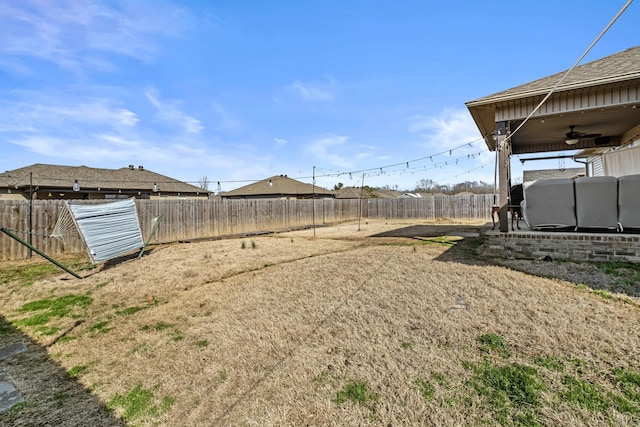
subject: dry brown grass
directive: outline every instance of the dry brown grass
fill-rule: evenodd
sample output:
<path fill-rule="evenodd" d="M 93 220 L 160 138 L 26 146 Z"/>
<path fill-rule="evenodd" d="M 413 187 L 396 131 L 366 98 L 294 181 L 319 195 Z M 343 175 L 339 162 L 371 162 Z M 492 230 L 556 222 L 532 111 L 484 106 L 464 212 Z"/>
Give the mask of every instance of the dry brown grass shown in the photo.
<path fill-rule="evenodd" d="M 634 416 L 610 409 L 598 412 L 567 403 L 561 397 L 563 375 L 571 374 L 598 384 L 605 391 L 615 392 L 615 384 L 602 381 L 614 367 L 637 370 L 640 365 L 639 300 L 606 299 L 570 282 L 538 277 L 473 258 L 470 247 L 445 245 L 407 238 L 419 231 L 416 224 L 380 221 L 323 228 L 266 236 L 157 247 L 142 259 L 122 262 L 92 272 L 82 281 L 59 274 L 26 287 L 16 280 L 0 288 L 0 313 L 13 322 L 28 315 L 17 310 L 27 302 L 70 294 L 91 296 L 93 302 L 80 319 L 65 317 L 49 321 L 61 329 L 55 336 L 39 335 L 32 327 L 23 329 L 34 341 L 46 347 L 50 358 L 66 370 L 83 366 L 77 380 L 86 390 L 82 398 L 65 398 L 66 425 L 75 425 L 88 394 L 106 404 L 138 387 L 153 394 L 158 409 L 154 414 L 128 419 L 131 425 L 204 426 L 233 425 L 467 425 L 493 419 L 492 407 L 472 389 L 470 364 L 479 365 L 487 360 L 496 366 L 519 364 L 538 368 L 546 385 L 540 408 L 531 408 L 543 425 L 603 425 L 632 422 Z M 377 397 L 364 404 L 336 402 L 337 393 L 354 381 L 362 381 Z M 483 334 L 501 335 L 508 345 L 509 359 L 482 350 L 476 339 Z M 478 222 L 422 222 L 424 234 L 480 227 Z M 0 420 L 29 426 L 30 416 L 46 416 L 29 407 L 0 415 Z M 17 355 L 9 366 L 0 366 L 16 384 L 33 374 L 20 368 Z M 118 422 L 106 413 L 86 415 L 88 425 L 107 425 Z M 536 360 L 556 357 L 565 367 L 561 373 L 542 368 Z M 48 407 L 51 398 L 22 390 L 26 400 Z M 419 380 L 433 384 L 433 398 L 421 397 Z M 115 405 L 114 416 L 126 416 L 123 407 Z M 63 333 L 74 339 L 55 340 Z M 383 233 L 391 237 L 369 237 Z"/>

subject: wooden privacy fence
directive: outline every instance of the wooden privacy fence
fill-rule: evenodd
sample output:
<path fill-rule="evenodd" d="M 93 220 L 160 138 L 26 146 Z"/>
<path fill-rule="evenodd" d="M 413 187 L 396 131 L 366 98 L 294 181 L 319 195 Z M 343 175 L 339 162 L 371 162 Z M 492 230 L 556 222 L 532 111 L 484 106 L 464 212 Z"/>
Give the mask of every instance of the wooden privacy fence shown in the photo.
<path fill-rule="evenodd" d="M 265 199 L 217 200 L 176 199 L 135 200 L 144 238 L 147 239 L 156 218 L 162 218 L 151 243 L 164 243 L 266 232 L 272 232 L 357 219 L 432 219 L 441 218 L 464 219 L 489 219 L 494 196 L 486 195 L 452 196 L 437 196 L 420 198 L 368 199 L 269 200 Z M 59 217 L 66 209 L 63 200 L 34 200 L 31 207 L 29 201 L 0 201 L 0 225 L 50 256 L 83 253 L 85 249 L 77 231 L 64 233 L 64 242 L 50 237 Z M 29 258 L 29 249 L 7 235 L 0 233 L 0 260 L 15 260 Z M 103 203 L 106 201 L 80 201 L 80 203 Z"/>

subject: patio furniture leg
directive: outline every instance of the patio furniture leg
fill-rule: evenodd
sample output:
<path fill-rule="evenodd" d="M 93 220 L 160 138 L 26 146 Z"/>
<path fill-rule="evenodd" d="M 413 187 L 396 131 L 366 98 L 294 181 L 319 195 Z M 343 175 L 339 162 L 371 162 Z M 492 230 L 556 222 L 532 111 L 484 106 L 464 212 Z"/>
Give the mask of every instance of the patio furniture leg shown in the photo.
<path fill-rule="evenodd" d="M 492 206 L 491 211 L 491 216 L 493 224 L 492 229 L 492 230 L 495 229 L 496 223 L 495 218 L 495 214 L 498 213 L 498 218 L 499 220 L 499 216 L 500 206 Z"/>

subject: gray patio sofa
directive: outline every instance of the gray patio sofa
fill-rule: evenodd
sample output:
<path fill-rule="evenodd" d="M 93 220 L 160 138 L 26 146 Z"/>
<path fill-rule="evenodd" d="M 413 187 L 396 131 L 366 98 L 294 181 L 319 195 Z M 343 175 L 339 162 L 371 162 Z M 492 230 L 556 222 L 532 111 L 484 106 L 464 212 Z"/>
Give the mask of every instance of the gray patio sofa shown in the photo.
<path fill-rule="evenodd" d="M 534 230 L 563 230 L 608 231 L 640 231 L 640 174 L 623 176 L 618 178 L 609 176 L 585 177 L 574 179 L 550 179 L 528 182 L 523 185 L 524 197 L 522 204 L 523 216 L 528 227 Z"/>
<path fill-rule="evenodd" d="M 640 174 L 623 176 L 618 178 L 618 220 L 623 230 L 640 230 Z"/>
<path fill-rule="evenodd" d="M 591 229 L 618 230 L 618 178 L 610 176 L 596 176 L 594 177 L 584 177 L 575 179 L 576 216 L 578 229 Z"/>
<path fill-rule="evenodd" d="M 523 185 L 524 193 L 524 199 L 521 205 L 524 219 L 530 229 L 546 230 L 551 229 L 575 229 L 576 225 L 574 183 L 572 179 L 566 178 L 559 178 L 555 179 L 547 179 L 524 183 Z"/>

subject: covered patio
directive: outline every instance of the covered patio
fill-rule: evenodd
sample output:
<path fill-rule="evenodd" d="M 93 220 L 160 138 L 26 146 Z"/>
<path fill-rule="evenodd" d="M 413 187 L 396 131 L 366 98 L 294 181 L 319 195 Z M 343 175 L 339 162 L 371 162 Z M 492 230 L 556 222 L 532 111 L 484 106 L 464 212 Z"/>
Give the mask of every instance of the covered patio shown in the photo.
<path fill-rule="evenodd" d="M 531 154 L 531 158 L 566 158 L 566 151 L 571 150 L 570 158 L 582 158 L 589 165 L 589 160 L 609 151 L 614 151 L 627 160 L 623 166 L 609 173 L 594 167 L 586 168 L 586 176 L 611 175 L 618 178 L 624 175 L 640 174 L 640 87 L 640 47 L 634 47 L 610 56 L 575 67 L 564 79 L 560 85 L 554 87 L 567 72 L 562 72 L 466 103 L 471 114 L 489 149 L 496 153 L 499 198 L 494 209 L 499 212 L 499 230 L 486 232 L 493 250 L 507 256 L 545 257 L 570 259 L 621 260 L 640 262 L 640 235 L 623 230 L 584 229 L 567 227 L 560 232 L 542 229 L 528 230 L 524 221 L 520 221 L 522 229 L 511 230 L 508 212 L 520 204 L 511 200 L 510 190 L 512 182 L 511 167 L 512 155 Z M 550 201 L 545 209 L 553 210 L 557 207 Z"/>

